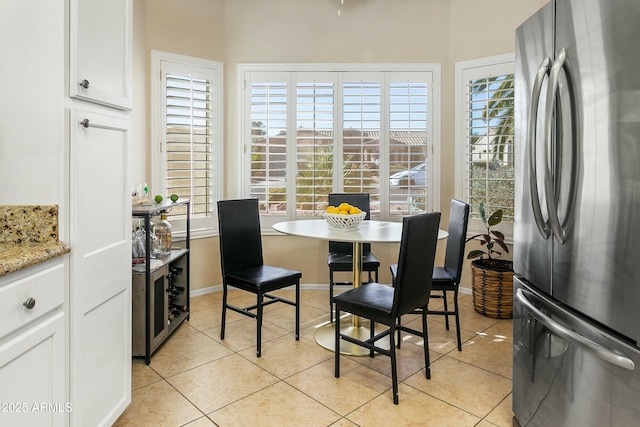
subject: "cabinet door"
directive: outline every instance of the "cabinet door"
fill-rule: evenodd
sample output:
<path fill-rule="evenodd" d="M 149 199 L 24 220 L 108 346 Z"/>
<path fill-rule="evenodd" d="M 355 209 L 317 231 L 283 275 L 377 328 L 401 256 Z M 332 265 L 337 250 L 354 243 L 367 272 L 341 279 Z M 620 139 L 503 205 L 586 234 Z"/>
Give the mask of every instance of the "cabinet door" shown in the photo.
<path fill-rule="evenodd" d="M 151 273 L 148 287 L 145 273 L 134 273 L 132 287 L 132 356 L 145 356 L 147 364 L 150 359 L 150 355 L 165 339 L 168 333 L 167 321 L 168 317 L 168 302 L 167 281 L 168 267 L 165 265 Z M 146 313 L 147 299 L 149 304 L 149 314 Z M 149 354 L 146 348 L 147 338 L 149 342 Z"/>
<path fill-rule="evenodd" d="M 60 312 L 36 324 L 21 334 L 4 342 L 0 347 L 0 418 L 0 426 L 64 426 L 67 415 L 73 408 L 71 403 L 66 401 L 65 392 L 66 371 L 65 366 L 64 314 Z"/>
<path fill-rule="evenodd" d="M 1 0 L 0 5 L 0 69 L 0 140 L 0 181 L 2 188 L 0 195 L 0 204 L 60 204 L 63 196 L 62 192 L 63 112 L 62 105 L 64 94 L 64 0 Z"/>
<path fill-rule="evenodd" d="M 72 424 L 78 426 L 111 425 L 128 405 L 131 398 L 131 196 L 128 181 L 129 121 L 105 115 L 75 110 L 70 113 L 71 187 L 70 195 L 71 215 L 71 273 L 70 277 L 71 335 L 71 400 L 75 406 L 71 416 Z"/>
<path fill-rule="evenodd" d="M 122 109 L 130 109 L 132 105 L 131 64 L 132 0 L 70 0 L 70 63 L 69 72 L 70 96 Z"/>

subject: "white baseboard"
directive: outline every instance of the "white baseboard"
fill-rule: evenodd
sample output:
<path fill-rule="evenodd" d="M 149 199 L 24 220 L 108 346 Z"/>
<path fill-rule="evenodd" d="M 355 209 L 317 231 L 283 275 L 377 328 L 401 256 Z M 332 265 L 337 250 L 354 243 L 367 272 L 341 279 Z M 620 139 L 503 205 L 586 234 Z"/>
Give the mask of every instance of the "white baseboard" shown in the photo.
<path fill-rule="evenodd" d="M 201 288 L 193 290 L 190 290 L 190 298 L 205 295 L 210 293 L 222 291 L 222 285 L 216 285 L 214 286 L 207 287 L 205 288 Z"/>

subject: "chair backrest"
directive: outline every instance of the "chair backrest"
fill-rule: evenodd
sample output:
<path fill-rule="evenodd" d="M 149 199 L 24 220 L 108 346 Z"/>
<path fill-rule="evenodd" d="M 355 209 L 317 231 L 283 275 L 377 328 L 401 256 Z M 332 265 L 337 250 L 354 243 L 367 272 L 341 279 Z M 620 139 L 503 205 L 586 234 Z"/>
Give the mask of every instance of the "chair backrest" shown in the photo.
<path fill-rule="evenodd" d="M 240 199 L 238 200 L 221 200 L 217 202 L 221 264 L 222 270 L 222 275 L 247 268 L 263 265 L 258 199 Z"/>
<path fill-rule="evenodd" d="M 364 212 L 366 212 L 365 220 L 370 220 L 370 197 L 368 193 L 330 193 L 328 196 L 328 202 L 330 206 L 337 206 L 341 203 L 345 202 L 357 207 Z M 353 246 L 350 242 L 341 242 L 329 241 L 329 252 L 339 253 L 352 254 Z M 363 252 L 370 252 L 371 248 L 371 243 L 363 243 Z"/>
<path fill-rule="evenodd" d="M 403 218 L 403 226 L 399 254 L 397 275 L 395 285 L 395 293 L 392 311 L 393 318 L 410 312 L 419 307 L 426 307 L 429 301 L 432 285 L 432 275 L 436 251 L 438 233 L 441 214 L 437 212 L 421 214 Z"/>
<path fill-rule="evenodd" d="M 459 284 L 462 272 L 469 214 L 471 206 L 461 201 L 452 198 L 451 207 L 447 242 L 445 254 L 444 267 L 455 279 L 456 285 Z"/>

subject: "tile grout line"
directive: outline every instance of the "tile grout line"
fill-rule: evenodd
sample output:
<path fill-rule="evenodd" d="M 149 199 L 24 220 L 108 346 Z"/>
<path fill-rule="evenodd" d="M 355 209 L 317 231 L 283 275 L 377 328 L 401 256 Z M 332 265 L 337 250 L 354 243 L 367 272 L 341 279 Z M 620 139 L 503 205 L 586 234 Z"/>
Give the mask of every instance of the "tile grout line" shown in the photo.
<path fill-rule="evenodd" d="M 163 381 L 167 384 L 199 412 L 202 416 L 179 425 L 185 425 L 204 418 L 213 423 L 213 425 L 218 425 L 199 407 L 169 382 L 170 379 L 178 375 L 198 368 L 213 362 L 221 360 L 230 356 L 237 355 L 249 362 L 261 370 L 275 378 L 277 381 L 251 393 L 226 404 L 210 412 L 211 414 L 233 404 L 241 401 L 279 383 L 283 384 L 294 389 L 309 399 L 335 414 L 339 418 L 328 425 L 332 425 L 344 420 L 353 423 L 348 417 L 356 411 L 387 393 L 392 388 L 389 387 L 344 415 L 337 412 L 332 408 L 316 399 L 312 396 L 288 382 L 293 376 L 301 374 L 327 362 L 332 356 L 326 358 L 306 367 L 300 371 L 283 377 L 281 377 L 271 372 L 266 368 L 257 364 L 254 359 L 251 359 L 240 353 L 256 347 L 255 345 L 237 350 L 232 349 L 195 326 L 188 326 L 194 330 L 193 335 L 198 333 L 230 351 L 230 353 L 212 360 L 197 365 L 189 368 L 183 371 L 172 374 L 166 377 L 162 375 L 154 368 L 150 365 L 147 365 L 160 379 L 151 382 L 132 390 L 137 390 L 158 382 Z M 465 409 L 448 402 L 404 382 L 424 369 L 424 366 L 416 371 L 408 374 L 405 379 L 399 382 L 410 389 L 430 397 L 470 415 L 480 419 L 479 423 L 483 421 L 494 424 L 485 419 L 509 398 L 512 393 L 512 390 L 486 413 L 483 417 L 479 417 Z M 429 349 L 440 356 L 436 360 L 432 358 L 432 362 L 436 362 L 444 357 L 471 367 L 477 368 L 496 376 L 511 381 L 511 379 L 501 374 L 492 371 L 467 361 L 458 359 L 449 355 L 457 353 L 457 349 L 455 347 L 443 353 Z M 266 319 L 263 321 L 288 333 L 263 341 L 263 345 L 289 335 L 294 335 L 295 331 Z M 366 364 L 362 363 L 356 359 L 351 358 L 349 359 L 365 368 L 370 369 L 384 376 L 388 377 L 390 376 Z M 208 311 L 210 307 L 214 309 L 221 302 L 218 301 L 198 307 L 198 311 Z M 483 332 L 499 324 L 501 320 L 497 319 L 494 322 L 484 325 L 479 330 Z M 305 307 L 317 310 L 324 310 L 313 303 L 301 303 L 301 312 Z M 469 333 L 476 334 L 463 342 L 463 344 L 473 340 L 475 335 L 479 332 L 463 328 L 461 321 L 461 329 Z M 316 342 L 303 335 L 303 329 L 301 326 L 300 338 L 303 339 L 308 343 L 314 343 Z M 407 344 L 415 345 L 419 347 L 423 347 L 423 345 L 408 341 Z M 237 319 L 226 324 L 234 323 L 243 319 Z M 304 324 L 311 324 L 314 320 L 309 320 Z M 473 307 L 466 307 L 469 309 L 473 312 Z"/>

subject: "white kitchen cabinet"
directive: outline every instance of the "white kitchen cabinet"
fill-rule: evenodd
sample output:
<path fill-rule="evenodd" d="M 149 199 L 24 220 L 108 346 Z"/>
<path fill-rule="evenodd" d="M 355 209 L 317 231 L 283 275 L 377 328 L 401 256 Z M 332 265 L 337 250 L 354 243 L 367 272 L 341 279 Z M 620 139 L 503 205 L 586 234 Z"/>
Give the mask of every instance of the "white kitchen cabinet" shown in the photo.
<path fill-rule="evenodd" d="M 0 309 L 3 314 L 3 324 L 0 330 L 0 411 L 0 426 L 65 426 L 68 414 L 74 407 L 67 399 L 66 390 L 68 367 L 66 362 L 64 296 L 66 255 L 0 278 Z"/>
<path fill-rule="evenodd" d="M 0 180 L 3 189 L 0 204 L 58 204 L 60 211 L 60 238 L 72 247 L 64 268 L 64 284 L 41 288 L 50 294 L 38 300 L 31 312 L 24 312 L 24 306 L 6 306 L 12 300 L 0 292 L 0 404 L 21 401 L 71 405 L 71 412 L 53 413 L 54 408 L 34 418 L 0 414 L 0 426 L 27 425 L 31 426 L 66 425 L 89 427 L 113 424 L 131 401 L 131 248 L 130 244 L 131 206 L 128 171 L 132 97 L 131 31 L 132 0 L 1 0 L 0 5 L 1 66 L 0 109 Z M 23 272 L 15 272 L 10 280 L 23 276 Z M 78 85 L 84 80 L 89 82 L 87 89 Z M 0 285 L 10 279 L 1 276 Z"/>
<path fill-rule="evenodd" d="M 111 114 L 105 107 L 104 112 L 74 108 L 70 113 L 70 205 L 72 223 L 70 233 L 71 256 L 70 289 L 70 313 L 71 365 L 70 398 L 75 410 L 70 414 L 72 426 L 92 426 L 111 425 L 130 403 L 131 394 L 131 195 L 128 180 L 128 164 L 130 137 L 130 120 Z"/>
<path fill-rule="evenodd" d="M 126 110 L 132 108 L 132 67 L 131 63 L 132 35 L 132 0 L 69 0 L 70 22 L 70 44 L 69 93 L 71 97 Z"/>
<path fill-rule="evenodd" d="M 0 168 L 0 204 L 60 204 L 63 196 L 63 137 L 64 57 L 64 0 L 1 0 L 0 5 L 0 86 Z"/>
<path fill-rule="evenodd" d="M 70 337 L 70 369 L 69 394 L 73 409 L 70 415 L 70 426 L 111 426 L 131 402 L 131 196 L 128 167 L 131 137 L 132 69 L 131 57 L 132 35 L 132 0 L 69 0 L 69 62 L 68 67 L 69 97 L 65 99 L 69 148 L 69 243 L 73 249 L 70 255 L 69 317 Z"/>

